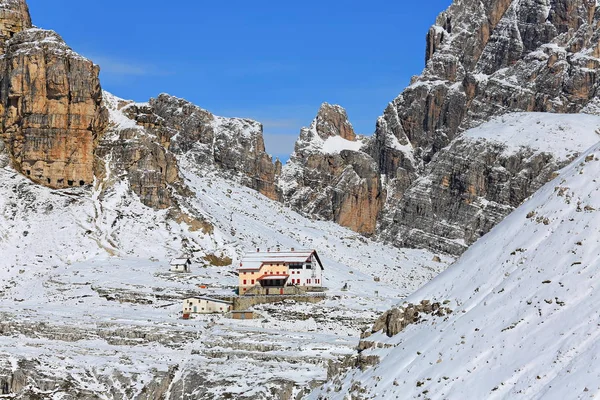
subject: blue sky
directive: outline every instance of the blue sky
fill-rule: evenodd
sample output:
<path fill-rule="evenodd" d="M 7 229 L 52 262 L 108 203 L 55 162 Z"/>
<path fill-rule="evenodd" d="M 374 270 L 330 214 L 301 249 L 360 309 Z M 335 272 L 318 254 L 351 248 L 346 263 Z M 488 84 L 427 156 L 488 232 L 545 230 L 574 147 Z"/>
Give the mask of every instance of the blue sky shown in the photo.
<path fill-rule="evenodd" d="M 182 97 L 218 115 L 254 118 L 264 124 L 268 152 L 285 157 L 291 152 L 300 128 L 311 123 L 322 101 L 345 106 L 357 133 L 373 134 L 376 120 L 388 103 L 406 87 L 412 75 L 419 74 L 424 66 L 425 35 L 438 13 L 448 7 L 452 0 L 429 0 L 425 3 L 391 0 L 305 0 L 301 2 L 262 0 L 209 1 L 205 0 L 112 0 L 92 1 L 70 0 L 28 0 L 34 24 L 39 27 L 56 30 L 74 50 L 90 58 L 102 67 L 101 78 L 103 88 L 123 98 L 145 101 L 163 92 Z"/>

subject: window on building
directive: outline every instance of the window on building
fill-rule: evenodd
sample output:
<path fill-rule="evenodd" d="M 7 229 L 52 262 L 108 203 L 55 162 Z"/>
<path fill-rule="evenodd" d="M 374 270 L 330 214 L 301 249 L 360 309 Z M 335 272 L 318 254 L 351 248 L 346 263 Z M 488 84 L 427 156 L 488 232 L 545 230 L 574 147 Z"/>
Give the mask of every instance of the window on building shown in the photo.
<path fill-rule="evenodd" d="M 247 284 L 247 280 L 243 280 L 243 284 L 246 285 Z"/>
<path fill-rule="evenodd" d="M 254 284 L 255 282 L 254 278 L 252 281 L 251 279 L 251 284 Z"/>

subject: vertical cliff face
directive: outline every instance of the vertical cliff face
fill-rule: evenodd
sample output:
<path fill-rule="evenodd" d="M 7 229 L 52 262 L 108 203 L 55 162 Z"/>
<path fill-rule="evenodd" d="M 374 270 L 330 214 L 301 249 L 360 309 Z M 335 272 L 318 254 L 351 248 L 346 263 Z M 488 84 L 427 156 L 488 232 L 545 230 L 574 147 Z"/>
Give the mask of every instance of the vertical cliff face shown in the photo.
<path fill-rule="evenodd" d="M 98 78 L 99 68 L 90 61 L 73 52 L 55 32 L 37 29 L 29 29 L 15 34 L 6 44 L 6 53 L 0 64 L 0 108 L 2 136 L 15 168 L 37 183 L 56 188 L 85 185 L 93 182 L 94 147 L 96 140 L 107 124 L 107 114 L 101 105 L 102 95 Z"/>
<path fill-rule="evenodd" d="M 379 236 L 400 245 L 435 248 L 458 254 L 481 235 L 485 233 L 552 175 L 551 171 L 564 164 L 566 159 L 547 154 L 544 162 L 528 160 L 529 151 L 513 154 L 509 169 L 497 164 L 507 163 L 495 157 L 494 143 L 474 143 L 456 139 L 466 130 L 478 126 L 496 116 L 518 111 L 568 113 L 597 110 L 598 74 L 600 63 L 598 45 L 600 16 L 593 1 L 534 0 L 456 1 L 439 16 L 427 35 L 426 68 L 399 97 L 390 104 L 379 121 L 369 152 L 379 163 L 379 169 L 385 177 L 389 195 L 380 222 Z M 493 195 L 503 191 L 507 183 L 524 179 L 532 185 L 528 190 L 517 191 L 510 199 Z M 502 179 L 497 181 L 494 168 L 488 169 L 485 162 L 504 170 Z M 552 132 L 538 131 L 540 141 Z M 448 190 L 448 182 L 453 182 L 455 190 Z M 575 143 L 578 134 L 576 129 L 572 132 Z M 567 148 L 575 149 L 576 145 L 567 143 Z M 482 183 L 474 185 L 467 184 L 471 180 Z M 467 187 L 475 191 L 469 194 Z"/>
<path fill-rule="evenodd" d="M 401 142 L 409 141 L 413 146 L 418 163 L 428 163 L 434 154 L 449 143 L 461 130 L 478 125 L 493 116 L 512 111 L 578 112 L 593 97 L 596 86 L 597 52 L 597 30 L 596 3 L 583 0 L 501 0 L 485 2 L 466 0 L 457 1 L 441 14 L 427 35 L 426 68 L 401 95 L 391 103 L 377 129 L 377 136 L 393 135 Z M 388 173 L 386 165 L 380 164 L 384 173 Z"/>
<path fill-rule="evenodd" d="M 334 221 L 357 232 L 369 235 L 375 232 L 377 217 L 383 203 L 382 187 L 377 168 L 377 163 L 367 154 L 361 151 L 365 139 L 357 137 L 343 108 L 325 103 L 321 107 L 315 119 L 309 128 L 303 128 L 289 162 L 284 166 L 278 183 L 285 203 L 296 209 L 316 217 Z"/>
<path fill-rule="evenodd" d="M 0 53 L 6 53 L 6 42 L 10 39 L 17 33 L 32 27 L 31 19 L 28 7 L 25 0 L 2 0 L 0 3 Z"/>

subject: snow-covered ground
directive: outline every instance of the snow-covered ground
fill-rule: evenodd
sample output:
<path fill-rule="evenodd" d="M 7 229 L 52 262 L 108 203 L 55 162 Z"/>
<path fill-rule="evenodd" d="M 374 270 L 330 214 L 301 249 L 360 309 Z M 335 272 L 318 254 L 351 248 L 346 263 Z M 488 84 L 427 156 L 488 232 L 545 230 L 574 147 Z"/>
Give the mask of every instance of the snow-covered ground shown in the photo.
<path fill-rule="evenodd" d="M 353 370 L 338 383 L 332 383 L 313 393 L 310 398 L 347 399 L 350 391 L 361 398 L 390 399 L 588 399 L 600 397 L 600 296 L 598 291 L 600 267 L 600 145 L 595 145 L 562 171 L 561 175 L 545 186 L 523 205 L 470 248 L 454 265 L 406 300 L 415 304 L 423 300 L 442 301 L 449 298 L 454 312 L 445 318 L 425 316 L 425 320 L 390 338 L 380 332 L 368 338 L 387 348 L 366 350 L 363 356 L 376 355 L 382 359 L 379 364 L 364 371 Z"/>
<path fill-rule="evenodd" d="M 572 159 L 573 156 L 581 153 L 600 140 L 600 116 L 594 115 L 579 114 L 575 117 L 571 114 L 535 113 L 520 112 L 496 117 L 478 127 L 466 131 L 463 137 L 474 139 L 480 139 L 501 144 L 504 148 L 504 154 L 514 154 L 521 148 L 528 148 L 538 152 L 553 154 L 558 159 Z"/>
<path fill-rule="evenodd" d="M 173 399 L 180 390 L 193 398 L 218 398 L 222 396 L 275 398 L 282 381 L 292 382 L 294 392 L 326 379 L 327 361 L 353 353 L 362 327 L 370 325 L 381 313 L 443 270 L 452 260 L 442 255 L 442 262 L 433 262 L 434 254 L 425 251 L 397 249 L 370 241 L 331 222 L 311 221 L 252 190 L 200 169 L 182 159 L 180 165 L 187 185 L 197 194 L 185 202 L 201 212 L 214 228 L 210 234 L 192 230 L 184 223 L 177 223 L 167 218 L 167 211 L 157 211 L 144 207 L 121 180 L 101 194 L 101 182 L 93 188 L 53 190 L 37 186 L 9 168 L 0 169 L 0 333 L 0 371 L 35 371 L 30 382 L 53 381 L 36 389 L 58 399 L 64 391 L 57 382 L 70 382 L 71 393 L 99 393 L 108 398 L 137 398 L 154 382 L 164 380 Z M 218 316 L 207 316 L 185 321 L 180 318 L 181 300 L 187 294 L 232 294 L 237 280 L 234 271 L 245 251 L 276 246 L 317 249 L 325 265 L 325 284 L 329 289 L 326 300 L 315 305 L 283 304 L 256 307 L 262 318 L 243 322 Z M 192 274 L 180 275 L 168 272 L 169 259 L 180 255 L 182 248 L 196 250 Z M 214 254 L 232 259 L 232 266 L 213 266 L 203 257 Z M 346 283 L 350 290 L 341 290 Z"/>

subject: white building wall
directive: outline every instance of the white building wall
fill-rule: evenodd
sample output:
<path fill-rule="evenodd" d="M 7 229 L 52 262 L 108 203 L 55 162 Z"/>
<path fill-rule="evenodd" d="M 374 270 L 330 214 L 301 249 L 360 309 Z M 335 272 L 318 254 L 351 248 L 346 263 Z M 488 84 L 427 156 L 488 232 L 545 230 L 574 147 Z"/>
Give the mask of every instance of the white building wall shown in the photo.
<path fill-rule="evenodd" d="M 302 269 L 290 269 L 290 276 L 288 282 L 299 286 L 303 286 L 322 287 L 322 278 L 323 272 L 317 261 L 313 257 L 312 262 L 304 264 Z M 311 267 L 309 270 L 309 266 Z"/>
<path fill-rule="evenodd" d="M 172 265 L 170 269 L 170 271 L 175 272 L 189 272 L 189 266 L 185 265 Z"/>
<path fill-rule="evenodd" d="M 218 313 L 223 313 L 227 312 L 231 310 L 231 305 L 227 303 L 212 301 L 204 299 L 199 299 L 192 298 L 188 299 L 185 299 L 183 303 L 183 313 L 197 313 L 201 314 Z"/>

